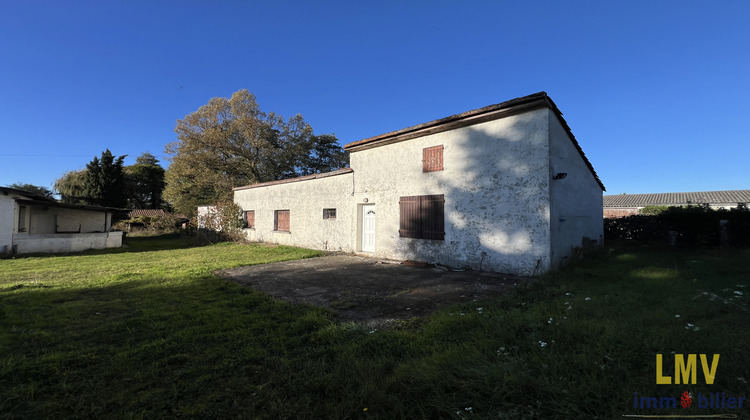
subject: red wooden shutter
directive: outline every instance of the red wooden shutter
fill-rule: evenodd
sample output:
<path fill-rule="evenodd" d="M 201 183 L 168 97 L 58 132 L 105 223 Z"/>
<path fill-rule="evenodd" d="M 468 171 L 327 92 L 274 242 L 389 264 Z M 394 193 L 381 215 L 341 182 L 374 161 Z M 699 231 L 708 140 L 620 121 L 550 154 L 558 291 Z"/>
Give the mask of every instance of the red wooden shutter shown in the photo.
<path fill-rule="evenodd" d="M 443 145 L 441 145 L 423 149 L 423 172 L 443 171 Z"/>
<path fill-rule="evenodd" d="M 420 201 L 418 196 L 405 196 L 400 198 L 399 204 L 400 212 L 399 236 L 409 238 L 419 238 Z"/>
<path fill-rule="evenodd" d="M 248 228 L 255 228 L 255 221 L 254 223 L 255 215 L 254 210 L 250 210 L 245 212 L 245 216 L 246 226 Z"/>
<path fill-rule="evenodd" d="M 276 210 L 276 229 L 274 230 L 281 231 L 290 231 L 290 210 Z"/>

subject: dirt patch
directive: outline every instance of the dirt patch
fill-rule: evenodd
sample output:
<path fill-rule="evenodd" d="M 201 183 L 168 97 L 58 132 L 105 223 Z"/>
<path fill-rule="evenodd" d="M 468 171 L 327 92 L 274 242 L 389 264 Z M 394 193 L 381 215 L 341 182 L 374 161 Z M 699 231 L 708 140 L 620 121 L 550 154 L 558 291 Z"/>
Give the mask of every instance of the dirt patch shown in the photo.
<path fill-rule="evenodd" d="M 371 326 L 382 326 L 396 321 L 424 316 L 438 309 L 458 303 L 486 299 L 506 292 L 514 287 L 527 283 L 533 279 L 504 274 L 470 271 L 458 272 L 432 268 L 420 268 L 353 255 L 335 255 L 323 257 L 221 270 L 215 273 L 221 277 L 239 284 L 248 286 L 280 299 L 323 307 L 334 311 L 341 321 L 355 321 Z"/>

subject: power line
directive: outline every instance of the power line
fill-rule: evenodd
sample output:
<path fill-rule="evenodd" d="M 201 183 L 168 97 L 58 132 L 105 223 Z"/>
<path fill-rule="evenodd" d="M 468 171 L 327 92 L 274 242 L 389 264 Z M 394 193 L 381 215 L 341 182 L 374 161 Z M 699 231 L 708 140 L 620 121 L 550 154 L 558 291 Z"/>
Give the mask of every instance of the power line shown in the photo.
<path fill-rule="evenodd" d="M 17 157 L 88 157 L 93 156 L 88 154 L 84 155 L 75 155 L 53 154 L 18 154 L 0 153 L 0 156 Z"/>

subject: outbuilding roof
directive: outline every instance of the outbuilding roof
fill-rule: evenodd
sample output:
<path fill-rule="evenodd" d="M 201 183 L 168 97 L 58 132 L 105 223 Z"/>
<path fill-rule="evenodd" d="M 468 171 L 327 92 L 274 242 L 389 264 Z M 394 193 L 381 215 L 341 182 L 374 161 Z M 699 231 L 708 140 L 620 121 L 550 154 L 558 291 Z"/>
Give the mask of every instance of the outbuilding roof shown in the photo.
<path fill-rule="evenodd" d="M 407 140 L 470 125 L 493 120 L 545 107 L 553 111 L 600 187 L 605 190 L 604 186 L 597 174 L 578 143 L 569 126 L 562 116 L 561 112 L 545 91 L 537 93 L 447 117 L 350 143 L 344 146 L 345 151 L 354 152 Z"/>
<path fill-rule="evenodd" d="M 688 192 L 668 193 L 638 194 L 629 194 L 607 195 L 603 195 L 603 206 L 606 208 L 638 208 L 651 205 L 664 206 L 675 206 L 693 204 L 707 204 L 715 206 L 723 206 L 736 205 L 739 203 L 750 203 L 750 190 L 728 190 L 726 191 Z"/>
<path fill-rule="evenodd" d="M 34 200 L 52 202 L 56 202 L 55 200 L 39 194 L 23 190 L 13 188 L 9 187 L 0 187 L 0 193 L 7 196 L 11 194 L 17 195 L 29 198 Z"/>
<path fill-rule="evenodd" d="M 0 193 L 7 195 L 12 194 L 18 196 L 14 198 L 16 202 L 23 203 L 23 204 L 40 206 L 64 208 L 95 211 L 110 212 L 124 211 L 124 209 L 109 207 L 73 204 L 60 202 L 38 194 L 22 190 L 6 187 L 0 187 Z"/>

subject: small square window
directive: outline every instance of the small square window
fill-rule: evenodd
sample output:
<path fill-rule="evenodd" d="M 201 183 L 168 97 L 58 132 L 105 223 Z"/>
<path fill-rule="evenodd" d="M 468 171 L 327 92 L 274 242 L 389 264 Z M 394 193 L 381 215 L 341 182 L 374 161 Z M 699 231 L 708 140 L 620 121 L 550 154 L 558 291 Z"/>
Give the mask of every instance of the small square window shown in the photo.
<path fill-rule="evenodd" d="M 336 209 L 334 208 L 325 208 L 327 209 L 323 209 L 323 219 L 336 219 Z"/>
<path fill-rule="evenodd" d="M 430 147 L 423 149 L 423 172 L 434 172 L 443 170 L 443 145 L 438 146 Z"/>

